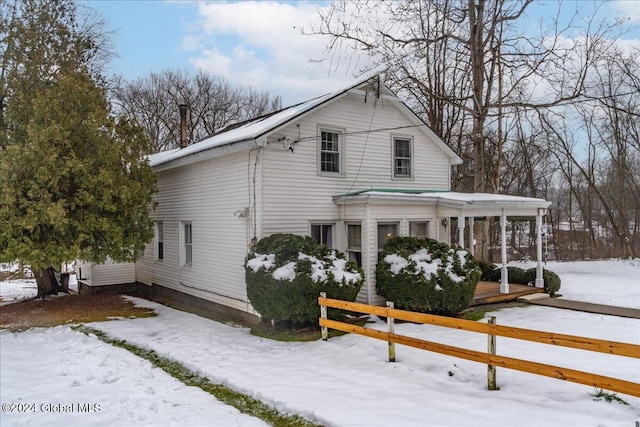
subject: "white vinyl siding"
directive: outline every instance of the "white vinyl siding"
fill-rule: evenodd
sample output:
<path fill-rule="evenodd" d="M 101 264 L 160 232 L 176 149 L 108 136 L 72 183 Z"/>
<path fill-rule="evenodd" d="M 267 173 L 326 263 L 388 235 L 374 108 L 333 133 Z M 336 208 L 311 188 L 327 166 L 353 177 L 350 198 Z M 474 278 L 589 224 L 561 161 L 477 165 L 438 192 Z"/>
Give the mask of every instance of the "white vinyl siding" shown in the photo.
<path fill-rule="evenodd" d="M 155 262 L 153 243 L 148 245 L 144 256 L 136 265 L 136 279 L 142 283 L 159 285 L 245 311 L 252 312 L 246 293 L 244 260 L 254 237 L 258 239 L 278 232 L 308 235 L 311 231 L 310 224 L 333 224 L 333 246 L 344 252 L 347 248 L 347 224 L 361 224 L 361 262 L 367 282 L 358 297 L 358 301 L 382 302 L 375 298 L 376 222 L 402 219 L 402 231 L 408 227 L 406 218 L 421 220 L 435 215 L 417 206 L 389 206 L 372 209 L 375 215 L 368 219 L 365 207 L 356 206 L 340 206 L 333 202 L 333 196 L 363 189 L 408 189 L 449 190 L 449 158 L 414 121 L 409 120 L 390 102 L 380 99 L 376 104 L 362 94 L 346 94 L 269 135 L 265 149 L 257 147 L 177 168 L 159 171 L 158 178 L 157 208 L 152 212 L 153 220 L 163 222 L 164 258 L 163 263 Z M 393 180 L 393 155 L 389 147 L 392 136 L 389 131 L 378 130 L 412 126 L 408 136 L 412 138 L 412 180 Z M 321 129 L 340 132 L 339 157 L 340 172 L 321 172 Z M 181 265 L 181 220 L 193 223 L 192 262 L 191 267 Z M 232 214 L 249 207 L 247 216 L 241 218 Z M 282 143 L 283 139 L 295 142 L 292 151 Z M 227 147 L 221 147 L 219 151 L 226 152 Z"/>
<path fill-rule="evenodd" d="M 135 263 L 114 263 L 111 259 L 107 259 L 103 264 L 94 264 L 80 261 L 77 266 L 78 279 L 90 286 L 100 286 L 124 284 L 134 283 L 136 281 L 135 276 Z"/>
<path fill-rule="evenodd" d="M 436 144 L 430 133 L 423 133 L 420 126 L 400 135 L 378 129 L 392 129 L 404 126 L 414 126 L 415 122 L 409 121 L 391 102 L 365 102 L 362 94 L 348 94 L 282 129 L 269 137 L 267 148 L 262 151 L 261 219 L 258 238 L 277 233 L 310 234 L 310 219 L 315 223 L 336 223 L 334 247 L 347 254 L 347 224 L 361 224 L 362 250 L 352 250 L 351 258 L 358 257 L 365 274 L 366 282 L 358 297 L 358 301 L 375 303 L 384 302 L 375 296 L 375 267 L 377 260 L 377 221 L 402 221 L 400 235 L 408 235 L 408 223 L 403 218 L 418 220 L 434 216 L 436 212 L 425 212 L 424 207 L 395 205 L 381 210 L 369 223 L 363 208 L 351 205 L 338 206 L 333 200 L 333 196 L 366 189 L 393 189 L 450 190 L 450 159 Z M 320 129 L 340 129 L 344 136 L 342 175 L 320 173 Z M 390 148 L 394 136 L 412 138 L 412 179 L 394 179 L 393 174 L 393 154 Z M 280 142 L 281 138 L 299 142 L 295 144 L 293 153 Z"/>
<path fill-rule="evenodd" d="M 261 236 L 282 232 L 304 235 L 309 233 L 309 219 L 332 222 L 341 217 L 340 208 L 333 201 L 333 196 L 363 189 L 409 189 L 450 190 L 449 173 L 449 157 L 416 127 L 413 137 L 413 163 L 414 177 L 410 180 L 396 180 L 392 179 L 391 135 L 389 131 L 366 133 L 375 110 L 372 102 L 365 103 L 363 96 L 352 94 L 346 96 L 318 110 L 270 137 L 267 149 L 263 151 L 262 200 L 263 216 Z M 345 135 L 343 155 L 344 171 L 339 180 L 336 174 L 319 174 L 319 129 L 342 129 Z M 391 103 L 377 102 L 372 130 L 394 128 L 411 124 Z M 301 140 L 295 144 L 293 153 L 277 141 L 284 137 L 292 141 Z M 344 243 L 340 244 L 337 249 L 344 250 Z M 336 244 L 340 243 L 336 236 Z"/>
<path fill-rule="evenodd" d="M 246 297 L 245 273 L 243 265 L 250 239 L 248 225 L 252 224 L 253 204 L 249 205 L 249 187 L 247 177 L 249 169 L 253 175 L 253 163 L 248 167 L 248 151 L 226 155 L 222 157 L 158 173 L 158 192 L 154 200 L 158 203 L 152 214 L 153 221 L 163 221 L 164 259 L 162 263 L 154 262 L 154 244 L 148 244 L 144 257 L 136 263 L 136 278 L 140 282 L 148 285 L 155 284 L 251 313 L 252 309 Z M 183 245 L 181 241 L 183 221 L 190 221 L 192 225 L 192 266 L 182 265 L 181 254 Z M 246 217 L 233 216 L 233 212 L 247 208 L 251 210 Z M 250 159 L 255 163 L 255 151 Z"/>

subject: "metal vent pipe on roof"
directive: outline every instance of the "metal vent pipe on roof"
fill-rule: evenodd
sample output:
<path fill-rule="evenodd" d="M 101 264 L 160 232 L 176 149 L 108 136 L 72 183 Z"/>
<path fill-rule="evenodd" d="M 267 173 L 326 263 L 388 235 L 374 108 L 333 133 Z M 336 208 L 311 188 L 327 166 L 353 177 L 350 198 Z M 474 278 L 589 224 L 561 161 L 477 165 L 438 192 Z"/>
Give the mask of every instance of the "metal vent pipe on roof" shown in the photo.
<path fill-rule="evenodd" d="M 184 148 L 187 146 L 186 135 L 186 118 L 188 105 L 184 104 L 179 104 L 178 109 L 179 107 L 180 119 L 180 148 Z"/>

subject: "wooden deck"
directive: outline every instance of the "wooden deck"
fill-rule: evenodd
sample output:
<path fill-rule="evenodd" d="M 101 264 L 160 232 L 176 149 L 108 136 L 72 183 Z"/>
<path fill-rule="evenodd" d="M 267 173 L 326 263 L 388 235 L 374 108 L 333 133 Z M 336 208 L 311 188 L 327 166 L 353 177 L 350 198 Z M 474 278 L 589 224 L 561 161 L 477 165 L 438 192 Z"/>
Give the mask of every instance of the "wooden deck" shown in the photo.
<path fill-rule="evenodd" d="M 504 294 L 500 293 L 500 283 L 496 282 L 479 281 L 477 285 L 474 297 L 470 305 L 470 306 L 474 306 L 515 301 L 522 296 L 535 293 L 543 293 L 544 289 L 526 285 L 514 284 L 509 284 L 509 294 Z"/>

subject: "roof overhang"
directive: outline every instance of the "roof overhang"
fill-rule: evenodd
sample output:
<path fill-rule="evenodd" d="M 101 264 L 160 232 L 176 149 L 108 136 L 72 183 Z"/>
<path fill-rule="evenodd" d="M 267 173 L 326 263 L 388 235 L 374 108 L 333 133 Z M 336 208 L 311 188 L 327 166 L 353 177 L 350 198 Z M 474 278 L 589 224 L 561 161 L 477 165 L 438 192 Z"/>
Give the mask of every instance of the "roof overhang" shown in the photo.
<path fill-rule="evenodd" d="M 152 168 L 155 172 L 159 172 L 176 168 L 199 162 L 208 160 L 230 154 L 248 150 L 259 146 L 260 140 L 255 140 L 251 139 L 249 140 L 239 141 L 221 146 L 214 150 L 213 149 L 193 152 L 188 154 L 166 162 L 161 162 L 151 163 Z"/>
<path fill-rule="evenodd" d="M 531 218 L 541 213 L 545 214 L 551 203 L 543 199 L 499 194 L 477 193 L 464 193 L 444 191 L 397 190 L 370 190 L 333 196 L 334 202 L 339 205 L 360 204 L 399 205 L 423 205 L 437 208 L 438 215 L 445 217 L 459 216 L 470 217 L 482 217 L 506 215 L 512 217 Z"/>

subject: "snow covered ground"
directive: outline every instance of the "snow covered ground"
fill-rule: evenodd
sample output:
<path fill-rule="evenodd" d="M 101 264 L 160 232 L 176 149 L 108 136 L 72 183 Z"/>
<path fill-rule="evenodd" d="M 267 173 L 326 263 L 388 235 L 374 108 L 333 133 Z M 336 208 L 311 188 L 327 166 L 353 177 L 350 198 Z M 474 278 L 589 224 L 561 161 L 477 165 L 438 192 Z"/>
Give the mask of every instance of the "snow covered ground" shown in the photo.
<path fill-rule="evenodd" d="M 387 363 L 386 342 L 348 334 L 325 342 L 295 343 L 276 342 L 252 336 L 247 329 L 229 326 L 136 298 L 137 304 L 155 308 L 159 317 L 95 323 L 90 326 L 179 361 L 213 380 L 251 395 L 286 412 L 297 413 L 322 424 L 340 426 L 617 426 L 633 427 L 640 414 L 640 399 L 619 394 L 629 405 L 594 400 L 592 388 L 555 379 L 498 368 L 499 391 L 486 391 L 486 366 L 479 364 L 397 345 L 397 363 Z M 132 354 L 64 327 L 15 333 L 0 331 L 0 400 L 3 405 L 14 403 L 35 404 L 36 413 L 0 413 L 0 425 L 207 425 L 226 426 L 263 424 L 258 420 L 241 414 L 199 390 L 185 386 Z M 640 308 L 640 259 L 550 264 L 546 266 L 561 276 L 563 298 Z M 499 324 L 640 344 L 640 320 L 532 306 L 504 309 L 494 313 Z M 640 383 L 639 360 L 498 338 L 498 354 L 583 370 Z M 486 349 L 485 335 L 408 323 L 396 325 L 396 333 L 482 351 Z M 45 412 L 55 403 L 85 409 L 98 405 L 100 411 L 64 413 Z M 1 282 L 0 293 L 3 299 L 13 285 Z M 370 327 L 385 328 L 379 320 Z"/>

